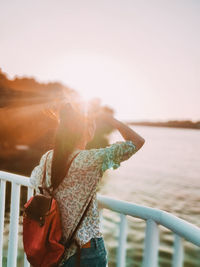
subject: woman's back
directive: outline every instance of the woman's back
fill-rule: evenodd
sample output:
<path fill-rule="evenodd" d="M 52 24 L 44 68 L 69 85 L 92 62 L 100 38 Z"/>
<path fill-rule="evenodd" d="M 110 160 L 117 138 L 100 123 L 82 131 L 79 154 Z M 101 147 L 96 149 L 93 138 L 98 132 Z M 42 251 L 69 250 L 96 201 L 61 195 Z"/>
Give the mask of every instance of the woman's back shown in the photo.
<path fill-rule="evenodd" d="M 46 185 L 55 188 L 54 194 L 58 204 L 61 215 L 61 219 L 64 243 L 69 238 L 76 228 L 92 196 L 92 201 L 87 212 L 76 233 L 73 239 L 74 241 L 70 247 L 66 249 L 63 259 L 64 267 L 75 266 L 75 258 L 79 258 L 81 252 L 82 259 L 80 263 L 84 266 L 106 266 L 106 251 L 101 230 L 96 196 L 96 192 L 98 184 L 105 171 L 110 168 L 115 169 L 119 167 L 121 162 L 127 160 L 143 146 L 144 142 L 143 138 L 126 125 L 107 114 L 101 114 L 101 118 L 113 127 L 119 130 L 125 141 L 121 142 L 117 142 L 105 148 L 85 150 L 86 144 L 93 139 L 96 127 L 94 118 L 85 117 L 78 113 L 69 104 L 65 104 L 61 106 L 59 114 L 59 122 L 55 138 L 55 142 L 54 149 L 49 151 L 43 155 L 38 166 L 35 167 L 31 175 L 31 182 L 36 189 L 41 183 L 46 163 Z M 70 161 L 74 159 L 70 166 Z M 90 264 L 87 263 L 90 258 Z M 79 152 L 75 159 L 74 157 Z M 78 248 L 78 253 L 75 253 Z"/>
<path fill-rule="evenodd" d="M 72 162 L 67 175 L 63 180 L 55 191 L 55 197 L 58 203 L 61 215 L 62 228 L 64 241 L 68 240 L 67 239 L 74 230 L 80 219 L 80 218 L 92 196 L 92 201 L 86 215 L 77 232 L 75 238 L 80 245 L 81 246 L 86 243 L 92 238 L 98 238 L 103 236 L 100 227 L 100 222 L 96 196 L 96 192 L 98 184 L 105 171 L 110 168 L 114 168 L 115 169 L 119 167 L 121 162 L 127 159 L 136 152 L 136 146 L 130 141 L 126 141 L 124 142 L 118 142 L 106 148 L 85 150 L 75 150 L 69 157 L 69 162 L 78 152 L 78 154 Z M 36 188 L 40 184 L 43 176 L 45 159 L 47 164 L 46 173 L 46 185 L 51 186 L 51 166 L 53 154 L 53 149 L 43 155 L 39 164 L 33 171 L 31 175 L 31 182 Z M 76 249 L 75 245 L 70 248 L 65 256 L 65 260 L 75 253 Z"/>

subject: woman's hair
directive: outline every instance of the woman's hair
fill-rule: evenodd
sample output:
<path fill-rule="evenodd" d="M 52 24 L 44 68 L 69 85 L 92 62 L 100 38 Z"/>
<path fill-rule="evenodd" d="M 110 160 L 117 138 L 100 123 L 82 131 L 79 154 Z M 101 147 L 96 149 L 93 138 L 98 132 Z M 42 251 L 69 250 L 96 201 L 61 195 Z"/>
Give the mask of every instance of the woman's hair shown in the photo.
<path fill-rule="evenodd" d="M 58 186 L 65 176 L 69 167 L 69 163 L 68 160 L 69 156 L 73 151 L 77 143 L 83 138 L 86 126 L 86 122 L 84 116 L 74 110 L 70 104 L 62 104 L 60 108 L 59 115 L 59 122 L 56 133 L 55 138 L 55 142 L 53 151 L 53 155 L 51 169 L 51 185 L 55 188 Z"/>

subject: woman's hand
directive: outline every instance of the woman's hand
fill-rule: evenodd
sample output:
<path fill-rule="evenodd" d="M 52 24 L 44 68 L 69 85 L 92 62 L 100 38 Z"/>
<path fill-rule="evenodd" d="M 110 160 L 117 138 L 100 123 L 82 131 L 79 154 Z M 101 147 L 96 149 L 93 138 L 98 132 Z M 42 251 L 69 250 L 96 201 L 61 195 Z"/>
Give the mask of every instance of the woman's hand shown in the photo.
<path fill-rule="evenodd" d="M 96 114 L 95 118 L 98 119 L 102 120 L 110 124 L 111 124 L 111 123 L 114 119 L 113 115 L 111 113 L 104 110 L 102 110 Z"/>
<path fill-rule="evenodd" d="M 103 112 L 99 114 L 99 117 L 106 121 L 108 123 L 114 128 L 118 130 L 124 139 L 129 141 L 129 140 L 133 142 L 136 146 L 137 150 L 138 150 L 144 145 L 145 141 L 145 139 L 132 129 L 127 125 L 120 121 L 116 119 L 108 112 Z"/>
<path fill-rule="evenodd" d="M 127 125 L 124 123 L 118 120 L 113 117 L 112 113 L 108 112 L 104 111 L 106 110 L 102 110 L 98 113 L 97 114 L 97 118 L 98 118 L 104 121 L 110 125 L 114 128 L 118 130 L 124 139 L 129 141 L 129 140 L 133 142 L 136 146 L 137 150 L 138 150 L 144 145 L 145 141 L 145 139 Z"/>

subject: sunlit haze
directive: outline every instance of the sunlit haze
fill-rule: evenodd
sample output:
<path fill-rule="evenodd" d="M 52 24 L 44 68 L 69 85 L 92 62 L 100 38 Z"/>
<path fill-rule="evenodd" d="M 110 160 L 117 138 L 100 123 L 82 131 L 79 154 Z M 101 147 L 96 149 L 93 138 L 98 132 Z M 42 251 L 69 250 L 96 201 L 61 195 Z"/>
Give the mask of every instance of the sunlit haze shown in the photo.
<path fill-rule="evenodd" d="M 88 100 L 94 97 L 100 98 L 102 103 L 113 108 L 117 117 L 124 120 L 156 120 L 183 119 L 200 120 L 200 109 L 199 105 L 200 95 L 200 36 L 199 32 L 200 26 L 200 1 L 196 0 L 187 1 L 183 0 L 146 1 L 122 0 L 116 1 L 112 0 L 94 1 L 57 1 L 53 0 L 33 1 L 14 1 L 9 0 L 1 2 L 0 8 L 0 34 L 1 38 L 0 45 L 0 67 L 11 78 L 16 75 L 34 77 L 41 82 L 58 81 L 78 91 L 84 99 Z"/>

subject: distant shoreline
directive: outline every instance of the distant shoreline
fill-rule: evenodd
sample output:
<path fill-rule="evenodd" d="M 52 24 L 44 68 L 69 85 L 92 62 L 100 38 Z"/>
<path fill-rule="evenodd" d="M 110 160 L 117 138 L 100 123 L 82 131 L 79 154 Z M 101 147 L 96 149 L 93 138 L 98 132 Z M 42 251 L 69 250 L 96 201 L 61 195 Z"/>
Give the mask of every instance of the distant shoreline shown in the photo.
<path fill-rule="evenodd" d="M 160 122 L 151 122 L 147 121 L 135 122 L 127 122 L 127 124 L 132 125 L 148 126 L 163 127 L 180 128 L 195 129 L 200 130 L 200 121 L 195 122 L 189 121 L 184 121 L 170 120 L 172 121 Z"/>

